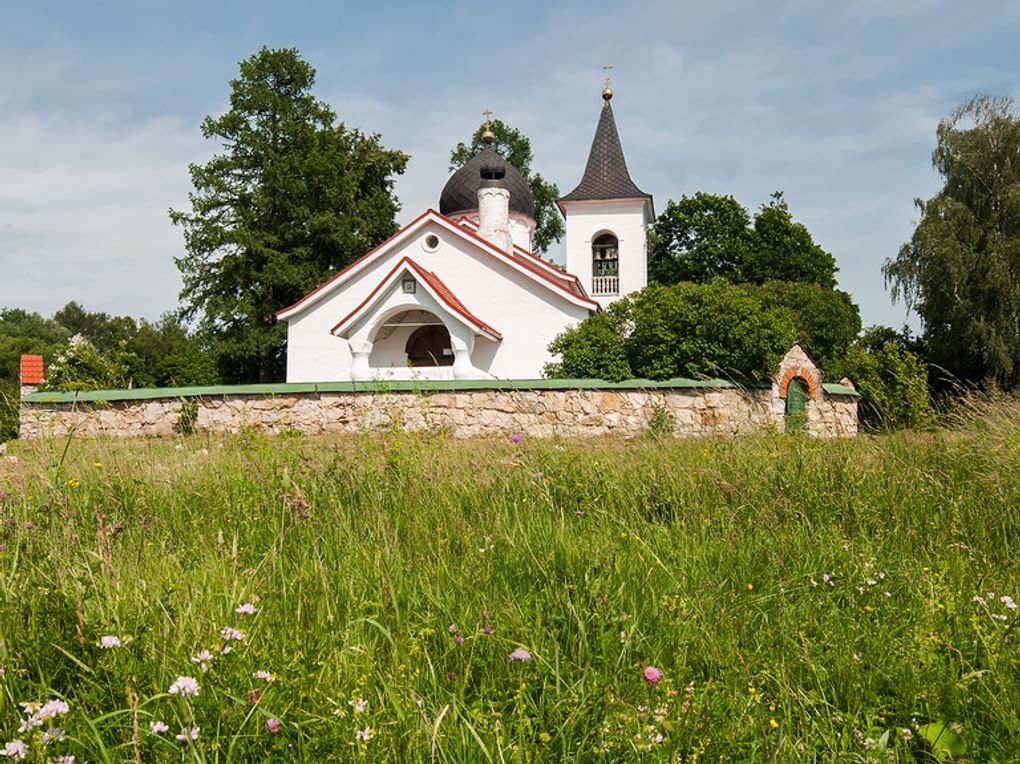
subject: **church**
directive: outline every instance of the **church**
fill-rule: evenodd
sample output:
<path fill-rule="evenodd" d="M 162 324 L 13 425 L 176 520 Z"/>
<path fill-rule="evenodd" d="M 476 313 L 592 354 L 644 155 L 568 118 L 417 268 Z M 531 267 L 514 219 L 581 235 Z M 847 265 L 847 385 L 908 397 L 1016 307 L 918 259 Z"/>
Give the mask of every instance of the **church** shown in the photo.
<path fill-rule="evenodd" d="M 482 150 L 450 176 L 440 195 L 438 211 L 430 209 L 298 301 L 276 314 L 288 324 L 287 382 L 302 382 L 425 379 L 536 379 L 553 358 L 546 348 L 557 335 L 623 296 L 647 285 L 646 227 L 654 220 L 652 198 L 630 179 L 611 105 L 612 92 L 607 81 L 587 163 L 578 186 L 556 201 L 565 220 L 565 271 L 531 253 L 535 224 L 532 197 L 524 177 L 494 150 L 492 132 L 485 130 Z"/>

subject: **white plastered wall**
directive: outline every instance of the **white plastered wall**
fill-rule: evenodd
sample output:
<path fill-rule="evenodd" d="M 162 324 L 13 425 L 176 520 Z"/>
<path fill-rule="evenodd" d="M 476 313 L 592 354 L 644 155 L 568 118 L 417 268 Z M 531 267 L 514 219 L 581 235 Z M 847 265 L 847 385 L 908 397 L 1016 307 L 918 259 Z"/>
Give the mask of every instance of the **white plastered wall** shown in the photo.
<path fill-rule="evenodd" d="M 646 226 L 651 222 L 648 203 L 643 199 L 565 202 L 565 242 L 567 271 L 577 276 L 590 295 L 604 307 L 629 293 L 644 288 L 647 284 L 647 247 Z M 605 232 L 617 236 L 619 249 L 619 293 L 615 295 L 594 295 L 592 285 L 592 240 Z"/>
<path fill-rule="evenodd" d="M 395 245 L 337 289 L 326 289 L 321 299 L 288 320 L 287 382 L 312 382 L 350 379 L 353 358 L 348 341 L 330 334 L 331 327 L 356 309 L 404 256 L 409 257 L 422 267 L 435 273 L 477 318 L 487 323 L 503 336 L 498 344 L 476 335 L 470 354 L 471 365 L 493 378 L 539 378 L 544 365 L 553 360 L 546 347 L 560 332 L 590 315 L 590 309 L 539 283 L 467 238 L 429 220 L 403 241 Z M 442 317 L 454 340 L 463 330 L 458 322 L 448 320 L 448 312 L 431 302 L 417 305 Z M 439 247 L 430 252 L 423 243 L 429 233 L 440 237 Z"/>

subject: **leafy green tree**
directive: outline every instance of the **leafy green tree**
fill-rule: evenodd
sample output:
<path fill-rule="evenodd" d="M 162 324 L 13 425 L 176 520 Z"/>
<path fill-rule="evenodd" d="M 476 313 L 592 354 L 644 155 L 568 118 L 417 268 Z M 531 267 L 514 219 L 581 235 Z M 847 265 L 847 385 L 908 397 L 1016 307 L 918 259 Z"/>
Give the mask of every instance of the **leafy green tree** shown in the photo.
<path fill-rule="evenodd" d="M 794 314 L 784 307 L 767 307 L 747 288 L 729 284 L 720 279 L 708 284 L 682 283 L 670 286 L 654 284 L 612 305 L 606 313 L 595 315 L 558 336 L 548 349 L 561 355 L 561 361 L 546 368 L 547 375 L 563 377 L 599 377 L 617 381 L 629 375 L 654 379 L 711 377 L 766 378 L 774 372 L 784 352 L 794 343 L 797 333 Z"/>
<path fill-rule="evenodd" d="M 771 281 L 759 286 L 749 287 L 766 309 L 786 309 L 793 315 L 797 333 L 796 340 L 807 350 L 823 369 L 827 369 L 854 344 L 861 329 L 860 310 L 847 292 L 826 288 L 814 283 L 798 283 L 783 281 Z"/>
<path fill-rule="evenodd" d="M 18 405 L 20 393 L 20 355 L 25 354 L 38 354 L 50 359 L 66 341 L 69 335 L 66 329 L 54 321 L 18 308 L 0 308 L 0 442 L 18 437 Z"/>
<path fill-rule="evenodd" d="M 889 340 L 876 344 L 884 327 L 875 327 L 876 331 L 868 330 L 833 367 L 834 379 L 845 377 L 850 379 L 860 394 L 859 414 L 861 426 L 870 431 L 884 431 L 906 428 L 922 428 L 931 426 L 935 419 L 929 391 L 926 366 L 920 358 L 897 341 Z"/>
<path fill-rule="evenodd" d="M 74 335 L 66 346 L 56 353 L 48 364 L 42 389 L 67 391 L 72 390 L 121 389 L 133 387 L 141 362 L 137 355 L 127 349 L 123 342 L 112 348 L 99 349 L 82 335 Z"/>
<path fill-rule="evenodd" d="M 910 240 L 901 247 L 896 258 L 886 261 L 883 270 L 895 300 L 901 297 L 923 320 L 923 336 L 931 361 L 951 371 L 962 380 L 977 382 L 989 380 L 1010 388 L 1020 382 L 1020 118 L 1010 98 L 974 97 L 939 123 L 932 163 L 944 182 L 943 188 L 929 200 L 915 200 L 921 217 Z"/>
<path fill-rule="evenodd" d="M 679 202 L 669 201 L 666 208 L 651 227 L 649 238 L 649 278 L 664 284 L 683 282 L 708 283 L 719 276 L 735 284 L 744 281 L 742 270 L 752 246 L 753 234 L 750 217 L 746 209 L 731 196 L 720 196 L 699 192 L 691 196 L 683 196 Z"/>
<path fill-rule="evenodd" d="M 493 147 L 503 158 L 517 169 L 528 184 L 532 197 L 536 227 L 533 237 L 533 247 L 536 253 L 545 253 L 551 244 L 561 239 L 565 231 L 564 224 L 555 203 L 559 195 L 559 188 L 553 183 L 548 182 L 538 173 L 532 173 L 531 165 L 533 158 L 530 140 L 519 131 L 497 119 L 491 121 L 490 128 L 494 136 Z M 459 168 L 475 156 L 485 146 L 482 137 L 486 125 L 482 125 L 473 134 L 470 144 L 460 143 L 452 150 L 450 158 L 451 170 Z"/>
<path fill-rule="evenodd" d="M 700 192 L 691 197 L 683 196 L 679 202 L 669 202 L 666 209 L 653 224 L 650 237 L 649 274 L 652 279 L 665 284 L 687 281 L 706 283 L 720 277 L 731 283 L 762 283 L 773 281 L 812 283 L 830 289 L 835 287 L 836 264 L 832 255 L 817 245 L 804 225 L 794 221 L 781 192 L 776 192 L 769 204 L 763 205 L 752 221 L 745 208 L 731 196 L 719 196 Z"/>
<path fill-rule="evenodd" d="M 625 338 L 630 306 L 626 299 L 614 303 L 605 311 L 596 314 L 576 326 L 569 328 L 555 338 L 548 348 L 550 352 L 560 356 L 560 361 L 546 365 L 543 372 L 546 377 L 559 378 L 591 378 L 612 381 L 620 381 L 633 377 L 625 345 Z"/>
<path fill-rule="evenodd" d="M 206 117 L 201 126 L 204 137 L 221 142 L 225 151 L 204 164 L 189 167 L 194 190 L 189 196 L 191 212 L 169 210 L 172 223 L 183 227 L 187 254 L 175 260 L 184 280 L 182 316 L 200 316 L 200 325 L 210 338 L 227 381 L 272 381 L 284 377 L 285 326 L 276 322 L 275 313 L 301 297 L 320 282 L 395 232 L 394 218 L 399 206 L 392 193 L 394 176 L 403 172 L 408 156 L 381 146 L 378 135 L 367 135 L 336 122 L 335 112 L 311 94 L 316 72 L 294 49 L 263 49 L 240 63 L 240 78 L 231 81 L 230 110 L 218 118 Z"/>

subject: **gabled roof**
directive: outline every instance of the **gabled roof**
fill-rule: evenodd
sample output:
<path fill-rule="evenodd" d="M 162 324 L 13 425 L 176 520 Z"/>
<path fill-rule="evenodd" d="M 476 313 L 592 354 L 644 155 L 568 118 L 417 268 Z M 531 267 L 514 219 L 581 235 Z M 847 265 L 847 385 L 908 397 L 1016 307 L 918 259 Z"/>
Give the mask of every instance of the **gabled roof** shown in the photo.
<path fill-rule="evenodd" d="M 341 334 L 361 317 L 365 315 L 383 296 L 387 289 L 400 279 L 406 271 L 414 275 L 432 297 L 476 331 L 497 342 L 502 339 L 502 335 L 490 325 L 480 319 L 467 309 L 463 303 L 439 278 L 436 274 L 427 270 L 410 258 L 405 256 L 401 259 L 356 308 L 330 329 L 332 334 Z"/>
<path fill-rule="evenodd" d="M 342 286 L 391 250 L 413 236 L 430 222 L 437 224 L 446 230 L 477 245 L 482 251 L 572 303 L 593 310 L 600 310 L 598 303 L 587 296 L 576 277 L 569 274 L 555 275 L 550 268 L 539 265 L 535 256 L 504 252 L 469 228 L 461 225 L 430 208 L 401 229 L 391 237 L 336 274 L 296 302 L 276 313 L 277 319 L 286 320 L 310 307 Z"/>
<path fill-rule="evenodd" d="M 541 266 L 547 272 L 548 276 L 558 281 L 579 296 L 587 296 L 580 284 L 580 280 L 574 275 L 561 269 L 556 265 L 514 243 L 512 258 L 520 260 L 525 260 L 529 266 L 533 264 Z M 459 216 L 455 222 L 459 225 L 467 229 L 476 234 L 480 226 L 473 220 L 465 216 Z"/>
<path fill-rule="evenodd" d="M 605 98 L 583 176 L 577 188 L 556 201 L 562 209 L 562 202 L 642 198 L 650 201 L 652 196 L 640 190 L 632 180 L 627 169 L 609 98 Z"/>

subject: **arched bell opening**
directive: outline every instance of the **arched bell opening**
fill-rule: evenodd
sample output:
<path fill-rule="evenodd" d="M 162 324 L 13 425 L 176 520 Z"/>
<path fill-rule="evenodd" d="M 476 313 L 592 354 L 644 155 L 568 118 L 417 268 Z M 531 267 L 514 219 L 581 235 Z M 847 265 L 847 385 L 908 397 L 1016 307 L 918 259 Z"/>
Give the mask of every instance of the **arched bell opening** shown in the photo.
<path fill-rule="evenodd" d="M 592 239 L 592 295 L 611 295 L 619 293 L 619 244 L 618 239 L 613 233 L 603 233 Z"/>

